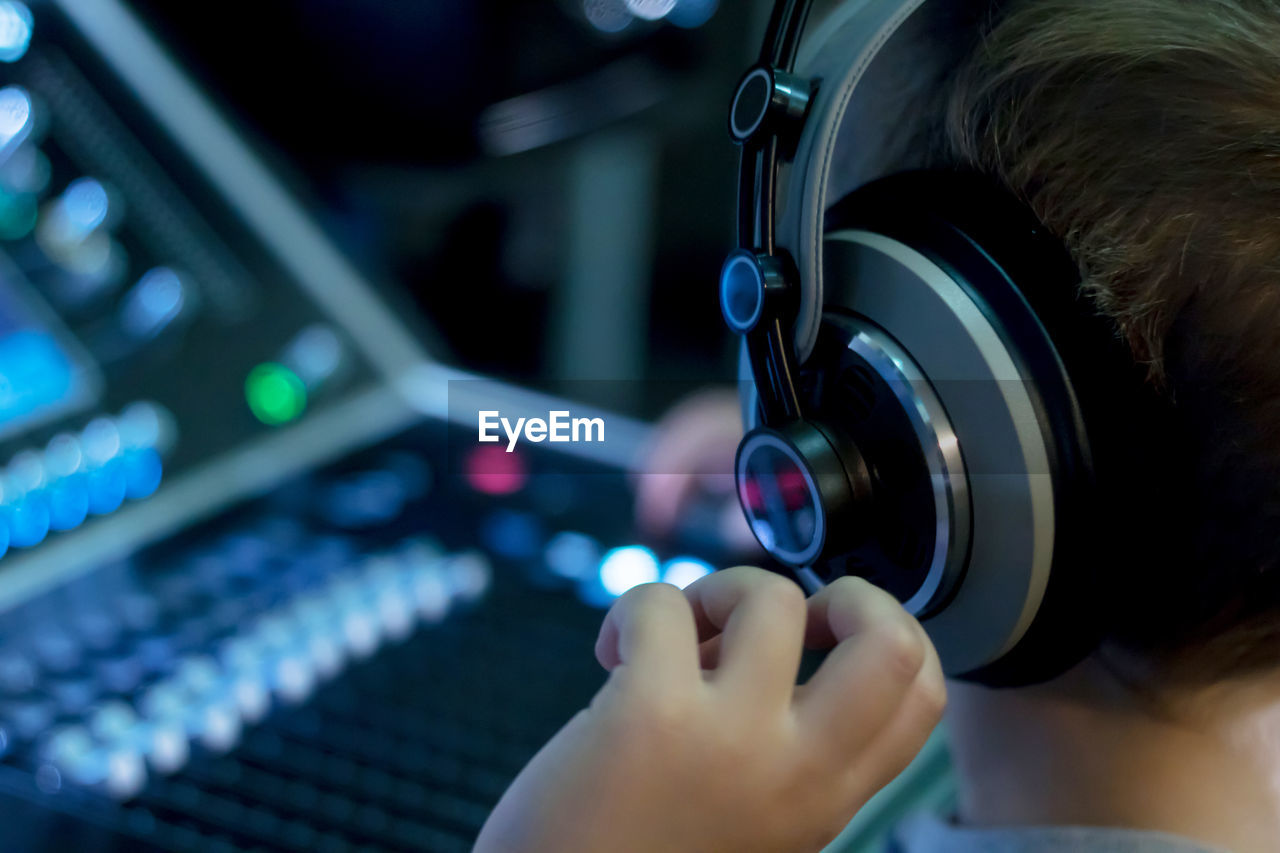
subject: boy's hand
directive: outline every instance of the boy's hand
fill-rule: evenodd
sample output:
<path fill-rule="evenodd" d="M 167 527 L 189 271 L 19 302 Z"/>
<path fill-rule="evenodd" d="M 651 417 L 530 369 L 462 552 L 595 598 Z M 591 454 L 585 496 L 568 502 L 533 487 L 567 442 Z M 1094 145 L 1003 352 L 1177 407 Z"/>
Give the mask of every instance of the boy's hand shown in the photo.
<path fill-rule="evenodd" d="M 551 739 L 512 784 L 482 829 L 476 851 L 517 851 L 816 851 L 832 840 L 865 802 L 909 763 L 940 718 L 946 691 L 937 655 L 921 627 L 891 596 L 858 579 L 843 578 L 807 601 L 794 583 L 756 568 L 737 568 L 715 573 L 682 591 L 661 583 L 637 587 L 618 600 L 605 619 L 596 646 L 597 658 L 612 674 L 594 700 Z M 813 677 L 801 687 L 794 684 L 804 645 L 834 648 Z"/>

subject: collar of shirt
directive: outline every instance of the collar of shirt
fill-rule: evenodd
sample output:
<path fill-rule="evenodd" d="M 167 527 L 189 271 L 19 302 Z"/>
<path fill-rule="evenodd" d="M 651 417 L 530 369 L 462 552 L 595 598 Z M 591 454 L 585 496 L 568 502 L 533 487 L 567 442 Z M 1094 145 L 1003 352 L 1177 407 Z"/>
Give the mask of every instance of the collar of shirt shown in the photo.
<path fill-rule="evenodd" d="M 1170 834 L 1129 829 L 1063 826 L 1055 827 L 970 828 L 957 826 L 933 815 L 918 815 L 906 820 L 895 829 L 887 853 L 1230 853 L 1220 848 L 1214 848 Z"/>

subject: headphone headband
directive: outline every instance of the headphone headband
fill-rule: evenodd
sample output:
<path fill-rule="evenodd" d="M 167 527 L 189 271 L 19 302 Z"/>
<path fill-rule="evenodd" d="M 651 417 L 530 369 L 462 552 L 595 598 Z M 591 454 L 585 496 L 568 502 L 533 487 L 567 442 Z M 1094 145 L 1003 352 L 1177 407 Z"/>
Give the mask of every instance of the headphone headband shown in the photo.
<path fill-rule="evenodd" d="M 1126 430 L 1112 426 L 1121 408 L 1107 400 L 1124 358 L 1099 371 L 1114 337 L 1079 298 L 1076 264 L 1027 209 L 994 183 L 955 172 L 909 172 L 929 157 L 919 134 L 935 93 L 972 43 L 970 36 L 993 0 L 952 0 L 915 15 L 926 0 L 851 0 L 835 8 L 800 49 L 808 0 L 778 0 L 760 61 L 744 75 L 733 100 L 728 126 L 743 149 L 740 171 L 739 246 L 721 270 L 721 305 L 727 325 L 742 336 L 755 392 L 744 395 L 744 418 L 751 429 L 739 448 L 735 470 L 740 501 L 758 541 L 811 589 L 845 575 L 859 575 L 890 591 L 924 622 L 949 673 L 993 684 L 1027 683 L 1061 672 L 1095 644 L 1106 610 L 1095 602 L 1098 534 L 1105 526 L 1093 450 L 1121 444 Z M 1103 477 L 1124 479 L 1129 467 L 1108 465 Z"/>
<path fill-rule="evenodd" d="M 839 5 L 816 30 L 814 47 L 805 49 L 800 69 L 795 67 L 807 15 L 812 4 L 810 0 L 788 0 L 775 5 L 759 63 L 745 75 L 735 98 L 733 115 L 746 96 L 756 95 L 755 104 L 765 101 L 750 90 L 753 80 L 767 79 L 771 84 L 767 102 L 773 109 L 772 121 L 756 122 L 754 133 L 743 137 L 731 128 L 744 147 L 740 166 L 738 242 L 740 248 L 771 256 L 783 251 L 793 259 L 797 274 L 793 351 L 801 362 L 808 357 L 816 337 L 822 306 L 822 241 L 824 214 L 831 201 L 830 190 L 838 137 L 856 91 L 872 64 L 925 0 L 865 0 Z M 777 203 L 781 154 L 785 151 L 793 155 L 784 207 L 779 211 Z M 809 84 L 803 95 L 802 125 L 797 128 L 795 86 Z"/>

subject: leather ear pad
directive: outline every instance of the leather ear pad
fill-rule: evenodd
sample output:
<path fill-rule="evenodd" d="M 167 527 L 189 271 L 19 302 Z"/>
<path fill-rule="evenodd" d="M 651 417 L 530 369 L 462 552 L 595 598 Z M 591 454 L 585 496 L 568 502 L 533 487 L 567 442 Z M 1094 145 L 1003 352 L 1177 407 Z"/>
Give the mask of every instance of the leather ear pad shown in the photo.
<path fill-rule="evenodd" d="M 826 230 L 859 229 L 878 233 L 910 246 L 947 272 L 976 303 L 1008 348 L 1032 399 L 1049 458 L 1055 517 L 1051 571 L 1042 601 L 1023 637 L 997 660 L 959 676 L 991 686 L 1021 685 L 1047 680 L 1066 670 L 1094 649 L 1116 615 L 1115 580 L 1131 555 L 1115 545 L 1123 541 L 1119 511 L 1107 498 L 1126 490 L 1113 488 L 1143 474 L 1142 464 L 1130 453 L 1138 426 L 1148 421 L 1141 375 L 1110 321 L 1101 317 L 1080 293 L 1078 270 L 1068 254 L 1024 206 L 982 176 L 948 172 L 912 172 L 881 179 L 850 194 L 828 212 Z M 968 574 L 983 572 L 983 565 L 969 565 Z"/>

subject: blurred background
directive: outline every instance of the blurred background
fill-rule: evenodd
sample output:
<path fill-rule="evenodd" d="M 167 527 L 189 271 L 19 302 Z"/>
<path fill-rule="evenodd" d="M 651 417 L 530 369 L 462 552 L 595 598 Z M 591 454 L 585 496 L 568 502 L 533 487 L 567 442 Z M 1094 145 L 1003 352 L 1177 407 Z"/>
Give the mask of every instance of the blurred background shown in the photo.
<path fill-rule="evenodd" d="M 435 356 L 548 389 L 566 378 L 721 380 L 734 374 L 730 337 L 722 332 L 713 282 L 732 234 L 735 152 L 726 142 L 724 101 L 751 58 L 770 4 L 705 0 L 516 2 L 443 0 L 428 3 L 277 0 L 248 12 L 224 5 L 139 0 L 135 9 L 320 218 L 326 229 L 374 280 L 384 282 Z"/>
<path fill-rule="evenodd" d="M 503 788 L 546 738 L 588 700 L 604 679 L 591 654 L 602 609 L 633 584 L 660 579 L 684 585 L 742 554 L 718 523 L 723 494 L 690 504 L 675 528 L 636 530 L 633 489 L 657 420 L 681 398 L 736 378 L 736 344 L 722 328 L 714 282 L 733 235 L 736 154 L 726 138 L 724 106 L 736 80 L 755 55 L 770 3 L 705 0 L 286 0 L 249 4 L 116 0 L 0 0 L 0 847 L 6 850 L 466 851 Z M 475 441 L 477 406 L 519 415 L 562 409 L 606 418 L 607 441 L 507 452 Z M 947 803 L 946 755 L 936 744 L 849 829 L 836 850 L 873 850 L 889 821 L 909 808 Z"/>

